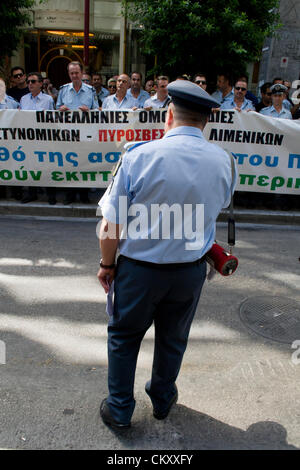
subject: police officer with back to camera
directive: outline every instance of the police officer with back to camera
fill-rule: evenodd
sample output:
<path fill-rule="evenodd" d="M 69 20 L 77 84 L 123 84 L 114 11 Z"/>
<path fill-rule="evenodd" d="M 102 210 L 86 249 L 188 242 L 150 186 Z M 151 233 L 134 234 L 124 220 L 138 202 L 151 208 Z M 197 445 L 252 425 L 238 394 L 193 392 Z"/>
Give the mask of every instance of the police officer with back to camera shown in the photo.
<path fill-rule="evenodd" d="M 154 321 L 155 331 L 155 346 L 151 380 L 146 383 L 145 390 L 152 402 L 153 414 L 156 419 L 165 419 L 178 397 L 176 381 L 187 344 L 190 329 L 206 275 L 206 263 L 204 258 L 214 242 L 216 220 L 221 209 L 229 205 L 233 186 L 230 156 L 217 145 L 206 142 L 202 132 L 212 108 L 219 107 L 219 103 L 196 84 L 186 81 L 176 81 L 168 84 L 168 92 L 172 99 L 166 115 L 165 134 L 162 139 L 134 145 L 125 153 L 110 186 L 99 203 L 103 217 L 100 232 L 100 247 L 102 255 L 98 278 L 106 293 L 110 294 L 114 288 L 114 303 L 108 326 L 108 381 L 109 395 L 101 403 L 100 414 L 104 423 L 115 428 L 129 428 L 135 405 L 133 389 L 136 365 L 140 344 L 146 332 Z M 170 208 L 169 217 L 175 206 L 178 212 L 169 218 L 171 232 L 163 237 L 163 217 L 167 214 L 166 207 Z M 198 234 L 198 217 L 200 208 L 204 209 L 203 223 Z M 143 214 L 143 218 L 139 219 L 141 230 L 134 230 L 137 214 Z M 115 260 L 117 248 L 121 252 L 116 265 Z M 176 217 L 182 215 L 180 224 Z M 159 206 L 163 211 L 155 212 Z M 159 215 L 152 217 L 151 212 Z"/>

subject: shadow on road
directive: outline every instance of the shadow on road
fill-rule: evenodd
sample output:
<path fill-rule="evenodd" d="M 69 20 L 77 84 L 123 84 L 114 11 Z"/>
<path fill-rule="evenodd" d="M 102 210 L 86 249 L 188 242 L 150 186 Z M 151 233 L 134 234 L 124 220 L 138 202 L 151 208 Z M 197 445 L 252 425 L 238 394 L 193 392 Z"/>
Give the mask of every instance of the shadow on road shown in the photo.
<path fill-rule="evenodd" d="M 250 425 L 246 431 L 225 423 L 207 415 L 182 405 L 176 405 L 167 419 L 163 422 L 158 422 L 153 418 L 145 417 L 133 425 L 129 430 L 117 431 L 110 430 L 125 448 L 138 450 L 161 449 L 169 450 L 173 449 L 182 450 L 255 450 L 298 450 L 295 446 L 288 444 L 287 439 L 287 432 L 285 428 L 276 422 L 270 421 L 257 422 Z"/>

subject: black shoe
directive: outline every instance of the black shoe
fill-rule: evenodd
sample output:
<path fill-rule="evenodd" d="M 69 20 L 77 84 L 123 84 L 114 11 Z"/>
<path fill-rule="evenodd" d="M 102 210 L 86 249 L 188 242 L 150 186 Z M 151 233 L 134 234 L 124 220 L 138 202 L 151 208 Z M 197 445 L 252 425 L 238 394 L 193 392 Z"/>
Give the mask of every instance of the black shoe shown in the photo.
<path fill-rule="evenodd" d="M 55 197 L 49 197 L 48 202 L 50 205 L 55 205 L 56 203 L 57 202 Z"/>
<path fill-rule="evenodd" d="M 175 394 L 169 402 L 167 408 L 163 411 L 158 410 L 153 407 L 153 415 L 157 420 L 161 420 L 165 419 L 168 415 L 173 405 L 177 402 L 178 398 L 178 391 L 176 386 L 175 384 L 176 392 Z M 150 381 L 148 381 L 145 386 L 145 390 L 146 392 L 150 398 L 151 399 L 150 393 L 149 391 Z"/>
<path fill-rule="evenodd" d="M 130 428 L 131 424 L 130 422 L 126 424 L 117 422 L 111 415 L 109 408 L 107 404 L 107 399 L 104 399 L 101 404 L 100 407 L 100 415 L 102 419 L 105 424 L 118 429 L 126 429 Z"/>
<path fill-rule="evenodd" d="M 23 204 L 31 202 L 37 200 L 37 197 L 33 196 L 31 196 L 27 195 L 29 196 L 25 196 L 21 199 L 21 203 Z"/>

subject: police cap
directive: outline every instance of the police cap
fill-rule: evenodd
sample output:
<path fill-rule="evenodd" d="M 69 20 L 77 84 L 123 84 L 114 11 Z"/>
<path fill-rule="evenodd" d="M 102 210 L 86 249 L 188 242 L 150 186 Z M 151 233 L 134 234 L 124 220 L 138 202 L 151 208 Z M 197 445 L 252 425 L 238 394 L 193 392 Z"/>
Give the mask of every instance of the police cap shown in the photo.
<path fill-rule="evenodd" d="M 283 92 L 287 91 L 287 87 L 282 84 L 277 83 L 277 84 L 272 85 L 270 88 L 270 90 L 273 95 L 278 94 L 285 93 Z"/>
<path fill-rule="evenodd" d="M 204 110 L 208 112 L 212 108 L 216 108 L 220 106 L 220 103 L 213 98 L 204 90 L 196 84 L 189 81 L 183 80 L 177 80 L 168 84 L 167 88 L 169 94 L 172 98 L 172 100 L 176 107 L 176 105 L 195 110 L 200 112 Z"/>

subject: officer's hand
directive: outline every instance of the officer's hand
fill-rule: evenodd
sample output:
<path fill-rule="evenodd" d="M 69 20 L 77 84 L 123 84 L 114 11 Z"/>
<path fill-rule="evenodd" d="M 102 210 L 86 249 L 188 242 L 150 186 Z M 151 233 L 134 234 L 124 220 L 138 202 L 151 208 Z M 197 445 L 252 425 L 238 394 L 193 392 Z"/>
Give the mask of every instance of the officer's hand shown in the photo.
<path fill-rule="evenodd" d="M 110 286 L 114 279 L 115 275 L 115 268 L 108 268 L 110 269 L 100 267 L 100 268 L 97 274 L 98 279 L 104 290 L 106 294 L 108 293 Z"/>
<path fill-rule="evenodd" d="M 152 107 L 150 106 L 143 108 L 148 111 L 152 110 Z"/>
<path fill-rule="evenodd" d="M 67 106 L 63 105 L 61 106 L 60 106 L 59 110 L 62 111 L 68 111 L 69 109 Z"/>
<path fill-rule="evenodd" d="M 85 105 L 83 105 L 79 107 L 80 110 L 85 111 L 89 111 L 89 108 Z"/>
<path fill-rule="evenodd" d="M 210 110 L 214 113 L 218 112 L 219 110 L 220 112 L 220 108 L 213 108 Z"/>

